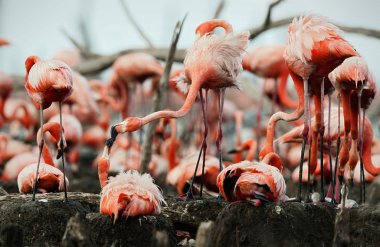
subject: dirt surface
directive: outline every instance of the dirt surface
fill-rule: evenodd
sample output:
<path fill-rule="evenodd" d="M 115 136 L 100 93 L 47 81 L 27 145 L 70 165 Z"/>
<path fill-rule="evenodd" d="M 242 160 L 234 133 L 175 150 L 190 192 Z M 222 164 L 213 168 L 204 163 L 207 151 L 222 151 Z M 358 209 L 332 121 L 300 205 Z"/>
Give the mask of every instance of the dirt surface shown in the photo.
<path fill-rule="evenodd" d="M 194 246 L 198 229 L 202 222 L 210 221 L 214 222 L 211 229 L 206 230 L 206 238 L 210 240 L 208 246 L 333 246 L 334 234 L 337 246 L 380 246 L 380 195 L 380 179 L 367 187 L 367 198 L 371 198 L 367 205 L 352 209 L 347 209 L 344 214 L 336 214 L 341 212 L 327 203 L 308 204 L 304 203 L 295 203 L 269 204 L 258 207 L 253 206 L 250 202 L 229 203 L 213 198 L 196 199 L 186 203 L 184 199 L 172 196 L 166 197 L 167 206 L 163 206 L 161 215 L 140 217 L 119 220 L 114 224 L 112 219 L 108 216 L 99 214 L 99 194 L 69 192 L 69 203 L 64 202 L 63 193 L 38 194 L 36 202 L 31 202 L 31 195 L 12 194 L 6 195 L 2 190 L 0 198 L 0 246 L 150 246 Z M 88 179 L 88 180 L 73 175 L 72 185 L 71 189 L 93 191 L 98 193 L 99 189 L 96 171 L 78 175 Z M 7 192 L 12 192 L 16 183 L 6 182 L 4 187 Z M 163 187 L 164 195 L 175 193 L 171 187 Z M 358 188 L 350 190 L 349 199 L 357 195 Z M 296 190 L 290 190 L 288 194 L 292 195 Z M 289 185 L 289 189 L 296 188 Z M 161 245 L 157 243 L 166 243 Z"/>
<path fill-rule="evenodd" d="M 332 242 L 333 236 L 335 212 L 333 208 L 328 204 L 316 204 L 318 205 L 298 203 L 270 204 L 260 207 L 256 207 L 248 202 L 236 202 L 229 205 L 221 212 L 217 218 L 213 235 L 213 240 L 214 246 L 308 246 L 330 246 Z"/>

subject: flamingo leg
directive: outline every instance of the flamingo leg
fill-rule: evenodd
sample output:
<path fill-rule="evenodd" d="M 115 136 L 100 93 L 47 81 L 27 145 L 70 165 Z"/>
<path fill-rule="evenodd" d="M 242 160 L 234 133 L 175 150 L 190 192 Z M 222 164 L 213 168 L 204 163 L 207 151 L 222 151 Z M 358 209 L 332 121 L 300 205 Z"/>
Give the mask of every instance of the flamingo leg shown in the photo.
<path fill-rule="evenodd" d="M 208 92 L 207 88 L 205 91 L 205 100 L 204 105 L 202 105 L 203 116 L 204 120 L 204 135 L 203 154 L 203 158 L 202 169 L 201 178 L 200 193 L 200 197 L 202 197 L 203 188 L 204 182 L 204 172 L 206 160 L 207 142 L 208 129 L 207 114 L 207 102 L 208 96 L 207 98 Z"/>
<path fill-rule="evenodd" d="M 221 172 L 223 168 L 222 152 L 221 147 L 221 145 L 223 136 L 222 123 L 222 118 L 224 103 L 224 98 L 225 90 L 223 87 L 222 89 L 218 89 L 220 90 L 218 94 L 218 100 L 219 116 L 218 127 L 217 138 L 216 142 L 219 160 L 219 166 Z"/>
<path fill-rule="evenodd" d="M 259 105 L 257 109 L 256 118 L 257 125 L 256 130 L 256 140 L 257 144 L 256 153 L 256 157 L 258 157 L 259 156 L 261 140 L 261 131 L 262 115 L 264 90 L 264 86 L 263 85 L 262 93 L 260 97 L 260 100 Z"/>
<path fill-rule="evenodd" d="M 331 94 L 329 91 L 328 96 L 328 127 L 327 127 L 328 149 L 329 162 L 330 170 L 330 184 L 331 192 L 333 189 L 334 184 L 335 186 L 335 179 L 332 164 L 332 157 L 331 146 L 332 142 L 331 137 Z M 331 194 L 331 202 L 333 205 L 334 201 L 333 196 Z"/>
<path fill-rule="evenodd" d="M 41 142 L 37 145 L 39 145 L 39 153 L 37 165 L 35 179 L 33 187 L 33 190 L 32 201 L 35 201 L 35 195 L 37 191 L 38 183 L 39 166 L 41 161 L 42 151 L 43 147 L 45 140 L 44 142 L 43 125 L 43 108 L 41 103 L 40 108 L 40 120 L 41 138 Z"/>
<path fill-rule="evenodd" d="M 361 189 L 362 193 L 361 194 L 362 198 L 361 202 L 364 203 L 365 203 L 366 199 L 366 188 L 364 172 L 363 155 L 363 148 L 364 132 L 365 114 L 365 110 L 363 107 L 362 126 L 361 124 L 360 135 L 360 149 L 359 153 L 360 161 L 360 175 Z"/>
<path fill-rule="evenodd" d="M 309 132 L 309 117 L 310 109 L 308 108 L 310 104 L 309 103 L 309 94 L 308 83 L 308 79 L 304 79 L 303 81 L 304 87 L 304 96 L 305 100 L 304 105 L 305 112 L 304 113 L 304 128 L 302 133 L 303 137 L 303 140 L 301 152 L 300 163 L 299 167 L 300 167 L 299 171 L 298 190 L 296 201 L 301 201 L 302 179 L 303 166 L 304 160 L 304 156 L 307 143 L 308 144 L 309 140 L 308 136 Z"/>
<path fill-rule="evenodd" d="M 360 203 L 365 203 L 365 184 L 364 169 L 362 153 L 363 142 L 364 134 L 364 127 L 365 111 L 363 107 L 363 120 L 361 121 L 360 111 L 361 107 L 362 88 L 360 88 L 358 94 L 358 102 L 359 122 L 359 134 L 360 132 L 359 141 L 359 150 L 360 170 Z"/>
<path fill-rule="evenodd" d="M 200 89 L 199 93 L 201 104 L 201 105 L 203 116 L 205 130 L 204 128 L 204 136 L 201 145 L 200 150 L 195 168 L 191 183 L 189 188 L 186 194 L 186 199 L 184 200 L 188 201 L 194 197 L 193 194 L 193 187 L 196 176 L 196 175 L 200 161 L 200 158 L 203 152 L 205 152 L 207 147 L 206 141 L 208 132 L 208 128 L 206 115 L 205 104 L 202 92 L 202 89 Z M 200 197 L 202 194 L 203 184 L 203 180 L 204 166 L 202 168 L 201 186 L 200 193 Z M 206 93 L 207 95 L 207 90 Z"/>
<path fill-rule="evenodd" d="M 320 127 L 320 167 L 321 171 L 320 180 L 321 197 L 321 201 L 324 201 L 325 199 L 324 186 L 324 170 L 323 157 L 324 133 L 325 129 L 324 122 L 324 77 L 321 84 L 321 100 L 320 111 L 321 109 L 320 122 L 321 126 Z"/>
<path fill-rule="evenodd" d="M 312 202 L 311 197 L 313 189 L 312 187 L 314 180 L 314 175 L 312 179 L 311 174 L 312 176 L 311 172 L 312 152 L 317 152 L 317 145 L 312 145 L 314 144 L 311 136 L 312 132 L 309 128 L 307 135 L 308 157 L 308 181 L 307 186 L 308 190 L 308 194 L 306 198 L 306 202 Z M 310 108 L 311 110 L 310 103 L 310 94 L 307 89 L 308 94 L 305 102 L 307 103 L 306 112 L 307 116 L 308 128 L 312 127 L 311 123 Z M 317 143 L 318 142 L 314 143 L 317 144 Z"/>
<path fill-rule="evenodd" d="M 332 188 L 332 199 L 333 203 L 339 203 L 339 200 L 336 200 L 335 195 L 336 192 L 338 193 L 340 192 L 338 190 L 336 191 L 337 177 L 337 172 L 338 168 L 339 158 L 338 154 L 340 149 L 341 140 L 340 133 L 340 112 L 341 96 L 342 95 L 338 94 L 338 129 L 337 148 L 337 153 L 335 161 L 334 172 L 333 178 L 334 176 L 334 182 Z"/>
<path fill-rule="evenodd" d="M 65 202 L 67 202 L 67 191 L 66 182 L 65 169 L 65 165 L 64 152 L 66 147 L 66 143 L 65 138 L 63 133 L 62 122 L 62 102 L 59 102 L 60 123 L 60 139 L 58 143 L 58 153 L 57 158 L 58 160 L 61 156 L 62 162 L 63 176 L 64 186 Z"/>

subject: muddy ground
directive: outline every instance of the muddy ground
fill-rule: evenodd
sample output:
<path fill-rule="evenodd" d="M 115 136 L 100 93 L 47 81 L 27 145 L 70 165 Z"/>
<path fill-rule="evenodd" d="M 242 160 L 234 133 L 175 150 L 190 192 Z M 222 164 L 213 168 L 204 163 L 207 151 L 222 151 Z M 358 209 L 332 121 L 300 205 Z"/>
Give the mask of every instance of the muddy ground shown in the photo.
<path fill-rule="evenodd" d="M 62 193 L 54 193 L 37 196 L 36 202 L 32 202 L 30 195 L 21 195 L 17 193 L 17 186 L 15 182 L 0 183 L 5 191 L 0 191 L 0 246 L 165 246 L 196 246 L 217 246 L 332 246 L 333 242 L 337 246 L 380 246 L 380 178 L 367 188 L 367 204 L 341 212 L 328 203 L 293 203 L 269 204 L 257 208 L 248 202 L 228 203 L 215 199 L 194 200 L 186 203 L 180 198 L 173 196 L 165 197 L 168 205 L 163 208 L 160 215 L 139 217 L 119 220 L 114 224 L 112 219 L 107 216 L 99 214 L 99 186 L 96 171 L 88 171 L 79 176 L 74 174 L 70 181 L 71 185 L 69 194 L 69 203 L 64 202 Z M 350 190 L 349 198 L 358 199 L 358 186 Z M 288 195 L 295 196 L 297 187 L 289 182 Z M 174 195 L 175 191 L 171 188 L 163 186 L 164 195 Z M 197 231 L 202 223 L 201 231 Z"/>

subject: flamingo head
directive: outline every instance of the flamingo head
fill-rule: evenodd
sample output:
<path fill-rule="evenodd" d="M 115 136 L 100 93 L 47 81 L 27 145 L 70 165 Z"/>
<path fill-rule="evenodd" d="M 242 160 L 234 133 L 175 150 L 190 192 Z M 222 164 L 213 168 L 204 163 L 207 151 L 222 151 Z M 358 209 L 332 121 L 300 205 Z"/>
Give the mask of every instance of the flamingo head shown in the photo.
<path fill-rule="evenodd" d="M 116 138 L 119 133 L 132 132 L 133 132 L 141 128 L 143 125 L 142 119 L 137 117 L 129 117 L 122 122 L 111 127 L 111 136 L 106 142 L 106 146 L 109 148 L 111 148 Z"/>

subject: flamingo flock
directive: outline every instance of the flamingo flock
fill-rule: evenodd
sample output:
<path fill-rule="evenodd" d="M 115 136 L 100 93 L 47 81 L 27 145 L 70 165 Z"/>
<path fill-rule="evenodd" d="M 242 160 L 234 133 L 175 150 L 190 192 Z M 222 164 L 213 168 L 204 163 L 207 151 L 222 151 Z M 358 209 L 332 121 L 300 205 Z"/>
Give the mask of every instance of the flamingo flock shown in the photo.
<path fill-rule="evenodd" d="M 65 200 L 69 198 L 69 180 L 75 166 L 81 166 L 82 149 L 87 148 L 98 154 L 88 169 L 97 169 L 101 190 L 100 213 L 111 216 L 114 221 L 140 215 L 159 214 L 165 202 L 163 192 L 157 184 L 173 187 L 182 200 L 189 200 L 206 195 L 230 202 L 246 200 L 257 206 L 268 203 L 311 202 L 313 193 L 319 192 L 321 202 L 328 200 L 335 205 L 341 202 L 340 187 L 360 183 L 361 202 L 365 202 L 365 183 L 371 182 L 380 173 L 379 154 L 371 123 L 365 114 L 376 94 L 376 83 L 364 59 L 344 37 L 342 31 L 319 15 L 311 14 L 295 18 L 288 28 L 287 44 L 265 45 L 249 50 L 249 32 L 234 32 L 232 25 L 225 20 L 215 19 L 203 22 L 195 28 L 195 42 L 188 48 L 182 67 L 170 74 L 168 91 L 174 96 L 169 103 L 182 106 L 177 110 L 161 110 L 142 117 L 133 116 L 146 111 L 164 73 L 164 65 L 150 54 L 139 52 L 121 55 L 113 64 L 108 82 L 89 80 L 73 70 L 83 59 L 77 51 L 58 51 L 51 60 L 32 55 L 26 59 L 25 89 L 30 98 L 18 99 L 14 95 L 12 77 L 0 71 L 0 164 L 2 168 L 0 180 L 17 182 L 20 193 L 31 194 L 34 202 L 36 193 L 64 192 Z M 264 79 L 261 95 L 267 95 L 272 104 L 271 111 L 266 113 L 262 97 L 257 105 L 241 110 L 229 92 L 241 88 L 240 77 L 244 70 Z M 152 158 L 147 173 L 141 175 L 142 144 L 133 133 L 154 121 L 159 121 L 152 143 Z M 246 128 L 247 111 L 256 107 L 256 128 Z M 290 182 L 298 183 L 296 198 L 287 197 L 286 184 Z M 276 125 L 281 120 L 294 123 L 285 131 L 278 132 Z M 234 137 L 225 129 L 223 123 L 236 125 Z M 302 197 L 302 183 L 308 186 L 306 197 Z M 234 146 L 224 153 L 226 144 L 223 139 Z M 0 39 L 0 46 L 11 45 L 8 41 Z M 265 143 L 261 143 L 262 133 L 266 129 Z M 318 182 L 321 188 L 315 189 L 313 184 Z M 265 114 L 271 116 L 266 124 Z M 215 147 L 208 144 L 215 141 Z M 191 136 L 185 141 L 184 135 Z M 303 123 L 298 121 L 303 115 Z M 287 84 L 290 77 L 293 83 Z"/>

